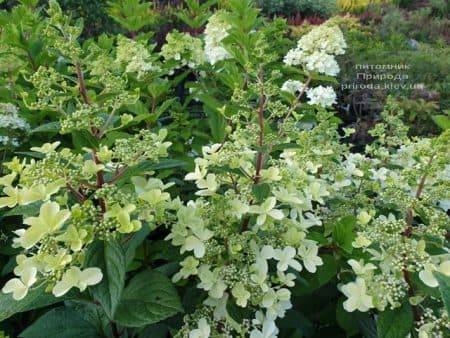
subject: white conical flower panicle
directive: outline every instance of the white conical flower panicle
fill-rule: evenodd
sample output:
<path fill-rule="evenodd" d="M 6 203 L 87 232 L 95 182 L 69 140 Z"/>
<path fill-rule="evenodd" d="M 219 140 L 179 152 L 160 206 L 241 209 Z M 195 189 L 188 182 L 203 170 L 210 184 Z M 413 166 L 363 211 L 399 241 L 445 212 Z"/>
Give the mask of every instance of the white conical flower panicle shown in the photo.
<path fill-rule="evenodd" d="M 224 14 L 221 12 L 217 12 L 209 18 L 209 20 L 205 28 L 205 55 L 208 62 L 213 65 L 220 61 L 231 57 L 230 53 L 222 46 L 221 41 L 229 35 L 228 31 L 231 27 L 226 21 Z"/>

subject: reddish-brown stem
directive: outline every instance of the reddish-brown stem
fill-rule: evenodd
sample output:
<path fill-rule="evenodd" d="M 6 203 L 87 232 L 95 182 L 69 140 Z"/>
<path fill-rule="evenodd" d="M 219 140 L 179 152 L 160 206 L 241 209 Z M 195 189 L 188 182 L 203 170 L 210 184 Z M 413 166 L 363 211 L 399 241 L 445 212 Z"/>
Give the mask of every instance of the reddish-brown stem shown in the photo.
<path fill-rule="evenodd" d="M 117 338 L 121 337 L 121 333 L 119 333 L 117 326 L 115 322 L 111 321 L 111 325 L 112 333 L 114 338 Z"/>
<path fill-rule="evenodd" d="M 241 227 L 241 231 L 243 232 L 247 230 L 248 228 L 249 223 L 250 219 L 250 217 L 244 217 L 242 221 Z M 251 199 L 249 203 L 251 206 L 253 203 L 253 199 Z"/>
<path fill-rule="evenodd" d="M 115 174 L 112 178 L 108 183 L 111 184 L 115 183 L 116 181 L 122 177 L 125 172 L 127 168 L 126 166 L 123 167 L 117 170 Z"/>
<path fill-rule="evenodd" d="M 422 176 L 417 189 L 415 197 L 418 199 L 419 199 L 423 191 L 425 183 L 428 174 L 428 170 L 427 172 L 425 172 L 423 176 Z M 434 158 L 435 154 L 432 154 L 427 164 L 427 168 L 431 165 Z"/>
<path fill-rule="evenodd" d="M 27 50 L 27 57 L 33 70 L 33 71 L 37 71 L 37 67 L 35 62 L 30 52 L 30 51 Z"/>
<path fill-rule="evenodd" d="M 105 182 L 104 179 L 103 174 L 103 170 L 101 170 L 97 172 L 96 177 L 96 186 L 97 188 L 101 188 Z M 101 162 L 98 158 L 95 151 L 93 153 L 93 160 L 95 164 L 101 164 Z"/>
<path fill-rule="evenodd" d="M 87 90 L 81 65 L 78 61 L 75 65 L 77 77 L 78 81 L 79 91 L 84 103 L 86 104 L 90 104 L 90 100 L 87 93 Z"/>
<path fill-rule="evenodd" d="M 258 138 L 258 145 L 259 149 L 257 154 L 255 176 L 254 174 L 253 180 L 254 184 L 259 184 L 261 176 L 261 171 L 263 166 L 264 160 L 264 112 L 266 105 L 266 96 L 264 91 L 262 69 L 259 77 L 261 87 L 260 92 L 259 98 L 258 115 L 258 123 L 259 127 Z M 249 223 L 249 217 L 244 217 L 242 222 L 241 229 L 242 231 L 246 231 L 248 227 Z M 253 203 L 253 199 L 249 203 L 251 206 Z"/>
<path fill-rule="evenodd" d="M 414 297 L 415 293 L 413 287 L 413 285 L 411 279 L 410 272 L 405 269 L 403 271 L 403 275 L 405 280 L 408 285 L 408 293 L 409 297 Z M 417 307 L 416 306 L 412 306 L 413 314 L 415 322 L 420 320 L 420 314 Z"/>
<path fill-rule="evenodd" d="M 153 115 L 155 113 L 156 109 L 156 98 L 154 97 L 152 97 L 151 110 L 151 114 Z"/>
<path fill-rule="evenodd" d="M 99 170 L 96 174 L 96 188 L 98 189 L 102 188 L 105 182 L 104 179 L 104 175 L 103 170 Z M 98 200 L 101 210 L 101 211 L 103 215 L 106 211 L 106 206 L 105 202 L 103 198 L 101 198 Z M 101 164 L 101 162 L 98 158 L 98 157 L 95 151 L 93 151 L 92 156 L 93 160 L 95 164 Z"/>
<path fill-rule="evenodd" d="M 414 216 L 413 215 L 413 209 L 410 207 L 409 207 L 406 212 L 406 224 L 407 224 L 406 228 L 403 233 L 403 235 L 407 237 L 411 237 L 412 235 L 412 225 Z"/>
<path fill-rule="evenodd" d="M 414 216 L 413 215 L 413 208 L 409 207 L 406 212 L 406 220 L 407 226 L 403 234 L 404 236 L 409 237 L 412 235 L 412 225 Z M 419 200 L 423 191 L 428 174 L 428 173 L 427 169 L 422 176 L 419 182 L 418 188 L 414 197 Z M 427 168 L 431 165 L 435 155 L 436 154 L 432 154 L 426 166 L 426 168 Z"/>
<path fill-rule="evenodd" d="M 83 202 L 87 199 L 86 198 L 81 192 L 77 190 L 69 183 L 67 183 L 66 186 L 68 190 L 72 193 L 79 202 Z"/>
<path fill-rule="evenodd" d="M 293 113 L 296 110 L 300 103 L 300 101 L 302 97 L 306 91 L 309 86 L 310 82 L 312 81 L 312 77 L 310 76 L 309 76 L 306 81 L 302 89 L 296 98 L 295 102 L 289 110 L 284 119 L 283 122 L 287 120 Z M 280 130 L 280 135 L 282 135 L 282 133 Z"/>
<path fill-rule="evenodd" d="M 75 66 L 78 81 L 79 91 L 81 96 L 84 103 L 90 105 L 91 103 L 87 93 L 87 88 L 85 83 L 84 76 L 81 65 L 78 61 Z M 103 170 L 101 170 L 96 173 L 96 189 L 101 189 L 105 182 Z M 106 211 L 106 205 L 104 199 L 100 198 L 98 202 L 101 209 L 102 216 Z M 96 164 L 101 164 L 101 162 L 98 158 L 96 153 L 94 149 L 92 156 L 93 160 Z M 103 135 L 96 128 L 92 128 L 92 134 L 97 137 Z"/>
<path fill-rule="evenodd" d="M 239 190 L 237 186 L 237 182 L 236 181 L 231 173 L 229 173 L 230 180 L 231 180 L 234 191 L 238 194 L 239 194 Z"/>
<path fill-rule="evenodd" d="M 319 253 L 335 253 L 338 249 L 338 247 L 334 245 L 327 245 L 319 248 Z"/>
<path fill-rule="evenodd" d="M 75 65 L 76 72 L 78 81 L 79 92 L 81 96 L 84 103 L 88 105 L 92 104 L 91 103 L 90 99 L 87 93 L 87 88 L 85 82 L 84 75 L 82 70 L 81 65 L 78 61 Z M 96 138 L 100 138 L 102 136 L 101 131 L 94 127 L 92 127 L 91 130 L 92 135 L 96 137 Z"/>

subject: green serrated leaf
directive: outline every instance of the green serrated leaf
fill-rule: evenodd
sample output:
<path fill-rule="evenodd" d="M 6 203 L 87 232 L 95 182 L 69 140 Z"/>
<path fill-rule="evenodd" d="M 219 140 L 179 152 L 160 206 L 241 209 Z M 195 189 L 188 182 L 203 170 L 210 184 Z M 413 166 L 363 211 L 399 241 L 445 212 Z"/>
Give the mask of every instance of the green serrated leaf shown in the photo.
<path fill-rule="evenodd" d="M 45 292 L 45 286 L 41 286 L 41 287 L 30 290 L 26 297 L 20 301 L 14 300 L 10 294 L 0 293 L 0 322 L 4 320 L 17 313 L 28 311 L 35 309 L 40 308 L 61 302 L 65 300 L 65 297 L 57 298 L 50 294 Z"/>
<path fill-rule="evenodd" d="M 369 314 L 360 312 L 356 312 L 354 316 L 354 318 L 364 338 L 378 338 L 377 329 L 376 324 L 374 320 Z"/>
<path fill-rule="evenodd" d="M 41 159 L 45 157 L 46 156 L 42 153 L 31 151 L 19 151 L 14 153 L 17 155 L 24 155 L 24 156 L 36 158 Z"/>
<path fill-rule="evenodd" d="M 30 134 L 37 133 L 50 133 L 54 132 L 55 133 L 59 132 L 61 127 L 59 122 L 50 122 L 39 126 L 35 128 L 30 131 Z"/>
<path fill-rule="evenodd" d="M 150 228 L 148 226 L 144 226 L 137 232 L 132 234 L 130 238 L 126 240 L 126 241 L 123 245 L 125 252 L 127 266 L 133 261 L 137 247 L 143 243 L 146 237 L 150 232 Z"/>
<path fill-rule="evenodd" d="M 211 134 L 215 142 L 222 142 L 225 136 L 226 130 L 226 126 L 227 126 L 225 117 L 220 113 L 216 110 L 211 109 L 206 106 L 205 107 L 205 111 L 208 117 L 208 122 L 211 130 Z"/>
<path fill-rule="evenodd" d="M 332 255 L 324 255 L 320 257 L 322 258 L 323 264 L 317 267 L 317 271 L 312 274 L 307 274 L 304 279 L 300 279 L 300 282 L 296 283 L 293 292 L 296 296 L 300 296 L 312 293 L 313 291 L 318 289 L 328 283 L 337 275 L 338 267 L 337 263 L 335 259 Z"/>
<path fill-rule="evenodd" d="M 444 115 L 433 115 L 432 118 L 436 125 L 439 127 L 443 130 L 445 130 L 450 129 L 450 119 L 448 116 Z"/>
<path fill-rule="evenodd" d="M 95 327 L 96 327 L 98 332 L 107 332 L 108 328 L 110 325 L 110 320 L 106 316 L 101 306 L 92 302 L 88 300 L 75 299 L 64 302 L 66 308 L 73 310 L 77 312 L 81 318 L 90 323 Z"/>
<path fill-rule="evenodd" d="M 333 239 L 335 240 L 339 247 L 349 253 L 353 250 L 352 243 L 355 237 L 354 229 L 356 224 L 356 218 L 352 215 L 348 215 L 350 216 L 345 216 L 340 219 L 334 226 L 332 234 Z"/>
<path fill-rule="evenodd" d="M 156 271 L 147 270 L 140 273 L 133 278 L 125 289 L 121 300 L 115 315 L 114 320 L 121 325 L 129 327 L 138 327 L 155 323 L 183 311 L 179 297 L 175 288 L 167 277 Z"/>
<path fill-rule="evenodd" d="M 439 286 L 439 290 L 446 309 L 448 314 L 450 314 L 450 277 L 438 272 L 434 272 L 434 277 L 438 280 Z"/>
<path fill-rule="evenodd" d="M 51 310 L 42 316 L 18 336 L 22 338 L 46 338 L 50 337 L 67 338 L 79 337 L 88 338 L 94 338 L 101 337 L 95 326 L 88 321 L 81 317 L 79 313 L 73 309 L 64 307 L 61 307 Z"/>
<path fill-rule="evenodd" d="M 379 338 L 402 338 L 407 337 L 413 327 L 413 313 L 412 308 L 409 302 L 404 302 L 401 307 L 397 308 L 393 310 L 388 309 L 380 313 L 377 320 L 377 329 Z"/>
<path fill-rule="evenodd" d="M 349 337 L 354 335 L 358 333 L 359 332 L 359 328 L 358 323 L 355 319 L 353 314 L 348 312 L 344 310 L 343 306 L 344 298 L 340 298 L 337 304 L 336 305 L 336 318 L 338 325 L 346 331 L 346 333 Z"/>
<path fill-rule="evenodd" d="M 42 203 L 41 201 L 27 205 L 23 205 L 17 206 L 10 210 L 4 213 L 3 216 L 22 216 L 26 217 L 27 216 L 36 215 L 39 213 L 40 207 Z"/>
<path fill-rule="evenodd" d="M 122 177 L 118 181 L 118 183 L 123 183 L 129 180 L 133 176 L 137 176 L 149 171 L 168 169 L 175 168 L 180 168 L 186 166 L 187 163 L 185 161 L 173 159 L 163 159 L 156 163 L 148 161 L 144 161 L 132 167 L 128 168 Z"/>
<path fill-rule="evenodd" d="M 149 338 L 147 337 L 156 338 L 166 338 L 168 335 L 169 329 L 166 325 L 157 323 L 159 324 L 157 324 L 151 325 L 147 327 L 141 332 L 139 333 L 138 338 Z"/>
<path fill-rule="evenodd" d="M 93 149 L 96 149 L 98 146 L 98 142 L 92 134 L 91 134 L 87 131 L 73 131 L 72 134 L 72 139 L 74 147 L 78 150 L 80 150 L 85 147 Z"/>
<path fill-rule="evenodd" d="M 269 184 L 265 183 L 263 183 L 259 184 L 253 185 L 252 190 L 252 192 L 258 202 L 263 202 L 270 194 L 271 189 Z"/>
<path fill-rule="evenodd" d="M 126 267 L 126 257 L 123 249 L 117 241 L 111 240 L 107 242 L 97 242 L 92 245 L 88 253 L 86 260 L 86 266 L 91 267 L 97 267 L 101 269 L 103 273 L 103 278 L 101 282 L 89 289 L 94 299 L 100 303 L 109 318 L 113 318 L 124 288 Z"/>

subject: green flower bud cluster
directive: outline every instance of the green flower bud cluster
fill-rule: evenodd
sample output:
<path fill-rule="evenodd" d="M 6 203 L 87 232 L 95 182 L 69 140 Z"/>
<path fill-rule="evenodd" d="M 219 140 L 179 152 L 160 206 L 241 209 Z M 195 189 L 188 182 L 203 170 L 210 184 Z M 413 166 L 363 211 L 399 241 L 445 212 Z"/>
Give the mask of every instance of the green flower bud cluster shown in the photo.
<path fill-rule="evenodd" d="M 167 150 L 171 143 L 172 142 L 163 142 L 167 135 L 167 131 L 162 128 L 157 135 L 147 130 L 142 130 L 137 134 L 131 138 L 121 139 L 116 140 L 114 149 L 113 147 L 114 154 L 113 158 L 126 165 L 131 166 L 135 165 L 145 160 L 156 161 L 161 157 L 167 156 Z"/>
<path fill-rule="evenodd" d="M 29 97 L 29 94 L 24 92 L 21 94 L 29 109 L 38 110 L 44 110 L 61 111 L 63 108 L 65 103 L 72 99 L 71 91 L 77 90 L 68 83 L 64 77 L 53 68 L 42 66 L 28 79 L 36 90 L 35 93 L 36 97 Z"/>
<path fill-rule="evenodd" d="M 70 60 L 74 60 L 79 58 L 82 52 L 80 45 L 79 47 L 78 39 L 82 32 L 83 28 L 83 22 L 80 20 L 73 26 L 69 17 L 64 15 L 61 8 L 56 0 L 49 1 L 49 6 L 47 13 L 49 17 L 48 24 L 44 29 L 44 33 L 48 38 L 55 50 L 56 55 L 60 54 L 69 59 Z"/>
<path fill-rule="evenodd" d="M 89 131 L 93 128 L 99 128 L 103 125 L 104 121 L 99 115 L 100 109 L 93 105 L 87 105 L 85 104 L 75 111 L 73 113 L 67 114 L 67 116 L 61 119 L 60 123 L 61 125 L 61 132 L 63 134 L 72 132 L 74 130 L 85 130 Z"/>

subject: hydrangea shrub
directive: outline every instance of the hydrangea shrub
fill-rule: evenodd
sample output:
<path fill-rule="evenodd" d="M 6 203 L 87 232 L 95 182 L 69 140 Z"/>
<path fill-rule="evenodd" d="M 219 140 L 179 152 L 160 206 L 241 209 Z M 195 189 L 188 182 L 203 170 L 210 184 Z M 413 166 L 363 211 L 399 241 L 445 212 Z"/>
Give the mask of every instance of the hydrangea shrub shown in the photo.
<path fill-rule="evenodd" d="M 354 129 L 343 128 L 334 110 L 339 59 L 348 46 L 340 29 L 329 21 L 315 27 L 297 41 L 288 40 L 285 22 L 276 19 L 270 22 L 261 18 L 251 1 L 231 0 L 210 17 L 200 37 L 175 30 L 167 34 L 164 46 L 149 45 L 148 34 L 105 36 L 79 43 L 83 23 L 71 21 L 52 0 L 42 21 L 42 29 L 49 56 L 46 62 L 35 64 L 23 78 L 29 89 L 20 91 L 20 104 L 30 111 L 47 112 L 54 119 L 37 130 L 49 130 L 55 135 L 6 162 L 0 184 L 3 190 L 0 203 L 7 217 L 21 216 L 21 224 L 13 229 L 12 247 L 16 250 L 10 277 L 2 287 L 1 318 L 64 301 L 64 305 L 48 311 L 21 334 L 25 337 L 35 337 L 41 328 L 60 322 L 64 330 L 79 329 L 81 336 L 142 337 L 167 336 L 193 338 L 226 337 L 274 338 L 314 336 L 311 320 L 304 315 L 318 297 L 331 304 L 336 317 L 327 322 L 319 310 L 316 335 L 331 336 L 327 327 L 336 324 L 349 336 L 376 331 L 379 337 L 446 337 L 450 328 L 449 312 L 450 256 L 448 249 L 450 160 L 449 130 L 434 138 L 411 138 L 402 120 L 403 111 L 390 99 L 371 132 L 372 141 L 357 153 L 348 140 Z M 30 128 L 13 104 L 4 102 L 5 126 L 26 133 Z M 84 317 L 75 311 L 92 313 L 92 318 Z"/>

